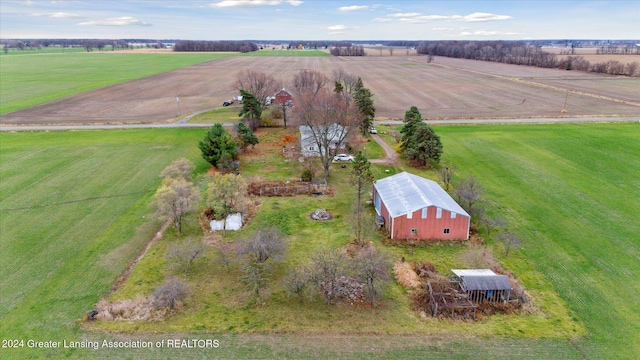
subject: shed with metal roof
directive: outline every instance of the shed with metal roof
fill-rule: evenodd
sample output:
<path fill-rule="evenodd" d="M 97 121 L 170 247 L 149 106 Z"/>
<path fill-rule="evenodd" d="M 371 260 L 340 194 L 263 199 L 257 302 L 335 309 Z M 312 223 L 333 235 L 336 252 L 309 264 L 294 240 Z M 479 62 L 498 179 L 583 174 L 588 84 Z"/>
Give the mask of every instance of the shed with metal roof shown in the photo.
<path fill-rule="evenodd" d="M 468 299 L 475 303 L 486 301 L 493 302 L 510 300 L 510 293 L 513 289 L 507 276 L 495 274 L 491 269 L 453 269 L 452 271 L 456 276 L 460 284 L 461 289 L 467 293 Z"/>

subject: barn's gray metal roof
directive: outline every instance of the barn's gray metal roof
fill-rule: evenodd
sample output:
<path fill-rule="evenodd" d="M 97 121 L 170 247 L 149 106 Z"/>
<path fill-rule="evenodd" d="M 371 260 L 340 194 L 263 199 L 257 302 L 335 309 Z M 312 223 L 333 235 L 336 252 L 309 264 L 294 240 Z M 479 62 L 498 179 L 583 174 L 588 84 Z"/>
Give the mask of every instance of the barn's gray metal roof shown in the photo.
<path fill-rule="evenodd" d="M 415 175 L 406 172 L 402 172 L 376 181 L 374 185 L 381 199 L 385 204 L 389 212 L 390 216 L 394 218 L 430 206 L 435 206 L 463 216 L 469 217 L 469 215 L 451 196 L 434 181 Z"/>
<path fill-rule="evenodd" d="M 509 281 L 507 276 L 503 275 L 499 275 L 489 276 L 481 275 L 483 276 L 465 276 L 461 278 L 463 284 L 463 288 L 468 291 L 479 290 L 512 290 L 512 287 Z"/>

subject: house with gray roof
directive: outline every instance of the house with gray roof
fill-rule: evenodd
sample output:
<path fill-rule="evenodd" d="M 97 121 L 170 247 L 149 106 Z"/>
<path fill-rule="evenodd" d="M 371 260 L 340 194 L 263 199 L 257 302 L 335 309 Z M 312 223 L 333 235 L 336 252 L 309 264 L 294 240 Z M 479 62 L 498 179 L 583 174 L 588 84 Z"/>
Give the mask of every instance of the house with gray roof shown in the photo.
<path fill-rule="evenodd" d="M 313 128 L 306 125 L 299 126 L 300 136 L 300 142 L 301 154 L 306 157 L 319 156 L 325 153 L 327 146 L 331 155 L 345 150 L 345 139 L 347 132 L 345 128 L 338 124 L 334 123 L 326 127 L 319 125 Z"/>

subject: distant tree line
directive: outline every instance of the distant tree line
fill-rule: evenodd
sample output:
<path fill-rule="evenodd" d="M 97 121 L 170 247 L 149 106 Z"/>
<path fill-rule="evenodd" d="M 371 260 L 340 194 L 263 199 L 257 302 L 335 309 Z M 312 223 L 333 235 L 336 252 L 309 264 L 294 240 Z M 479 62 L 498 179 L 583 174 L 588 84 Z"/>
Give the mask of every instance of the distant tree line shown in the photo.
<path fill-rule="evenodd" d="M 177 52 L 239 52 L 244 53 L 256 51 L 260 48 L 254 43 L 246 41 L 179 41 L 174 45 L 173 50 Z"/>
<path fill-rule="evenodd" d="M 361 45 L 355 46 L 349 45 L 347 46 L 336 46 L 331 48 L 330 51 L 331 55 L 336 56 L 364 56 L 365 54 L 364 47 Z"/>
<path fill-rule="evenodd" d="M 533 66 L 547 68 L 558 68 L 568 70 L 577 70 L 619 75 L 635 76 L 638 66 L 637 62 L 625 64 L 615 60 L 593 64 L 581 57 L 570 57 L 559 59 L 556 55 L 544 51 L 538 46 L 520 42 L 507 42 L 497 41 L 493 42 L 467 41 L 433 41 L 421 43 L 417 48 L 417 54 L 436 56 L 498 62 L 510 64 Z"/>
<path fill-rule="evenodd" d="M 311 48 L 315 49 L 322 48 L 328 48 L 334 46 L 352 46 L 353 44 L 348 41 L 326 41 L 328 40 L 320 41 L 314 41 L 303 40 L 299 41 L 289 41 L 289 48 L 296 48 L 300 45 L 306 48 Z"/>
<path fill-rule="evenodd" d="M 14 40 L 10 39 L 1 41 L 4 46 L 8 48 L 13 48 L 19 50 L 27 50 L 40 49 L 52 46 L 55 46 L 63 48 L 84 48 L 90 51 L 95 48 L 102 50 L 107 46 L 110 46 L 112 50 L 119 49 L 127 49 L 129 46 L 127 40 L 97 39 L 18 39 Z"/>

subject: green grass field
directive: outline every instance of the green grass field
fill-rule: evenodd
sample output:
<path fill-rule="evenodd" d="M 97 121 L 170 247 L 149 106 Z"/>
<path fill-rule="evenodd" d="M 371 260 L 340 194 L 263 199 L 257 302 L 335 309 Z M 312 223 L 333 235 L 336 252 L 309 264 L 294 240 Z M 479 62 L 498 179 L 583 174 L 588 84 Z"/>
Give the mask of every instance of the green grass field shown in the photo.
<path fill-rule="evenodd" d="M 139 253 L 159 224 L 148 220 L 150 214 L 149 201 L 159 183 L 158 173 L 175 159 L 185 156 L 197 162 L 199 157 L 195 142 L 203 130 L 146 130 L 142 131 L 98 131 L 15 133 L 0 133 L 0 202 L 1 206 L 0 233 L 1 254 L 0 279 L 0 339 L 12 338 L 49 340 L 81 337 L 77 322 Z M 7 349 L 2 349 L 1 358 L 15 358 L 4 354 Z M 35 356 L 40 358 L 44 353 L 37 352 Z"/>
<path fill-rule="evenodd" d="M 189 121 L 189 123 L 206 124 L 223 123 L 236 123 L 240 121 L 240 117 L 238 117 L 238 113 L 242 110 L 241 104 L 235 104 L 228 107 L 223 107 L 208 111 L 204 112 L 193 117 Z"/>
<path fill-rule="evenodd" d="M 44 47 L 40 49 L 34 48 L 28 48 L 21 50 L 14 48 L 9 48 L 6 54 L 4 52 L 4 47 L 0 52 L 0 56 L 8 56 L 31 55 L 49 54 L 66 53 L 72 53 L 87 52 L 85 48 L 78 48 L 80 47 L 70 48 L 55 47 Z"/>
<path fill-rule="evenodd" d="M 34 54 L 30 52 L 26 55 L 4 56 L 0 57 L 0 92 L 2 96 L 0 103 L 0 114 L 22 109 L 98 88 L 148 76 L 220 58 L 228 54 L 209 53 L 131 54 L 123 51 L 109 53 L 86 53 L 79 52 Z"/>
<path fill-rule="evenodd" d="M 547 125 L 452 127 L 437 127 L 445 147 L 445 161 L 458 167 L 458 175 L 474 174 L 487 189 L 487 200 L 494 214 L 502 214 L 523 239 L 524 249 L 506 258 L 500 256 L 500 247 L 490 243 L 501 262 L 521 279 L 532 294 L 539 313 L 514 317 L 501 316 L 476 323 L 450 323 L 429 319 L 420 321 L 404 300 L 403 290 L 394 284 L 385 291 L 386 307 L 374 310 L 356 310 L 343 306 L 333 308 L 314 301 L 295 306 L 282 292 L 277 275 L 318 245 L 337 246 L 349 241 L 346 192 L 331 198 L 267 199 L 249 228 L 231 236 L 237 238 L 262 225 L 277 224 L 290 234 L 291 254 L 286 263 L 276 268 L 266 307 L 250 307 L 230 289 L 238 285 L 209 259 L 199 259 L 190 277 L 200 298 L 189 302 L 184 312 L 161 323 L 122 323 L 98 324 L 96 328 L 124 330 L 125 334 L 84 330 L 79 320 L 108 289 L 113 281 L 141 249 L 159 224 L 148 221 L 150 198 L 159 182 L 158 173 L 171 161 L 183 155 L 197 163 L 200 173 L 207 169 L 195 146 L 204 130 L 154 130 L 0 134 L 1 264 L 0 338 L 36 339 L 42 341 L 122 339 L 217 338 L 222 342 L 220 349 L 144 350 L 16 350 L 0 349 L 0 358 L 46 357 L 153 358 L 165 356 L 239 358 L 424 358 L 622 358 L 633 358 L 639 351 L 639 285 L 634 279 L 639 275 L 638 210 L 640 167 L 640 128 L 637 124 Z M 163 265 L 163 250 L 175 236 L 171 229 L 141 262 L 128 282 L 114 298 L 148 293 L 167 272 Z M 410 249 L 384 248 L 392 256 L 431 257 L 441 273 L 457 263 L 457 247 Z M 243 171 L 251 173 L 270 172 L 272 177 L 296 175 L 273 157 L 263 164 L 243 160 Z M 327 207 L 338 215 L 331 224 L 309 223 L 305 214 L 318 207 Z M 375 167 L 377 176 L 407 169 L 402 167 Z M 344 170 L 334 166 L 333 183 L 345 183 Z M 190 225 L 190 233 L 198 234 L 197 225 Z M 418 172 L 433 178 L 433 172 Z"/>
<path fill-rule="evenodd" d="M 444 160 L 455 164 L 461 173 L 474 175 L 483 183 L 498 212 L 507 218 L 512 227 L 525 241 L 521 256 L 543 274 L 586 326 L 589 336 L 574 343 L 587 358 L 634 358 L 640 351 L 640 284 L 636 279 L 640 274 L 640 224 L 637 220 L 640 215 L 640 126 L 636 124 L 604 125 L 565 125 L 458 127 L 437 127 L 444 141 Z M 517 273 L 521 270 L 509 257 L 501 261 Z"/>

